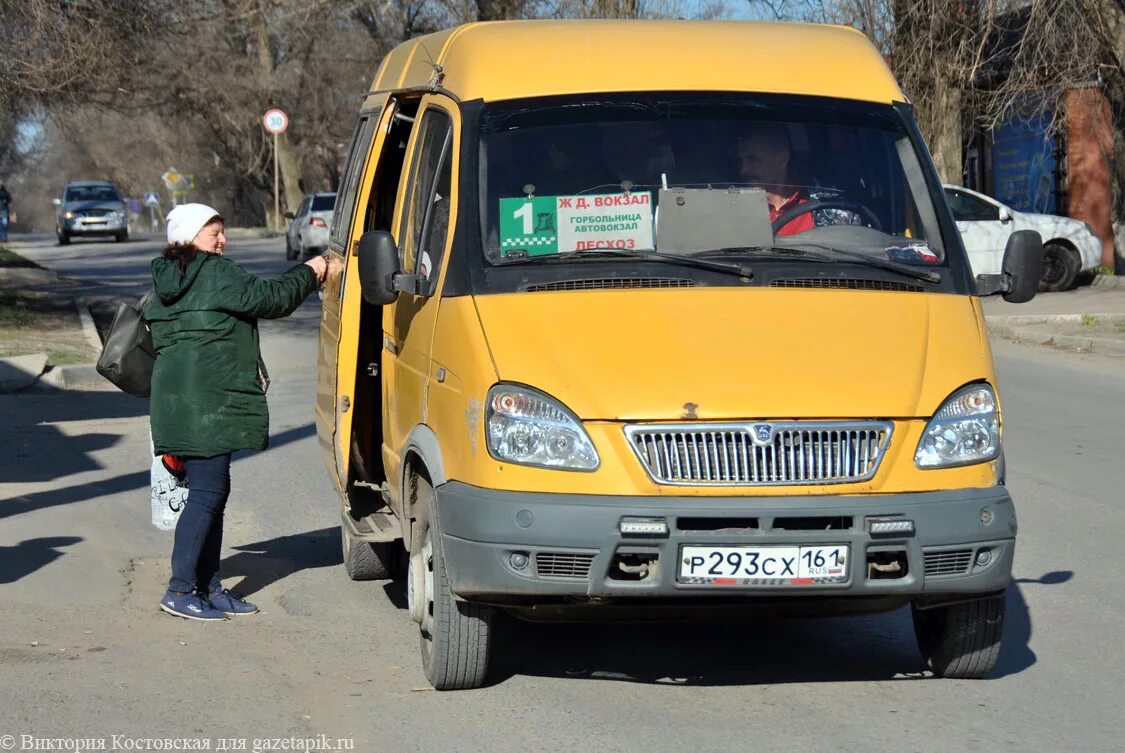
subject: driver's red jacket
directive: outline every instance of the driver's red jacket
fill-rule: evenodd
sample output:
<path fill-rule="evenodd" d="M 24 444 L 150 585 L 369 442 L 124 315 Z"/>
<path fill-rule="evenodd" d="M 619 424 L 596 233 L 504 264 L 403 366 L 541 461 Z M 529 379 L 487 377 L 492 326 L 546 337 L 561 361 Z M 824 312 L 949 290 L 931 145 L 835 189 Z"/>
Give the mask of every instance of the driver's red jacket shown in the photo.
<path fill-rule="evenodd" d="M 794 218 L 778 231 L 776 235 L 792 235 L 812 229 L 814 225 L 813 212 L 806 212 Z M 808 199 L 796 191 L 778 207 L 769 206 L 770 219 L 771 223 L 789 209 L 800 204 L 806 203 Z"/>

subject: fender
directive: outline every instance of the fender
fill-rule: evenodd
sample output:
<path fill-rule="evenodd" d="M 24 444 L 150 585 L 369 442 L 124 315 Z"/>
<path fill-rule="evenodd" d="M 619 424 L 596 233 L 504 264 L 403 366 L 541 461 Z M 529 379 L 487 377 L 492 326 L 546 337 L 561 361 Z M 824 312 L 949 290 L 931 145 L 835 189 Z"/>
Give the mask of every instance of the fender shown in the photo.
<path fill-rule="evenodd" d="M 397 480 L 398 484 L 397 489 L 401 510 L 400 521 L 403 533 L 403 539 L 409 547 L 410 540 L 410 520 L 412 516 L 412 502 L 406 497 L 407 483 L 407 475 L 410 471 L 411 466 L 408 460 L 411 454 L 416 455 L 427 471 L 432 484 L 435 489 L 446 482 L 442 453 L 437 435 L 428 425 L 420 424 L 413 428 L 402 450 L 401 475 Z"/>

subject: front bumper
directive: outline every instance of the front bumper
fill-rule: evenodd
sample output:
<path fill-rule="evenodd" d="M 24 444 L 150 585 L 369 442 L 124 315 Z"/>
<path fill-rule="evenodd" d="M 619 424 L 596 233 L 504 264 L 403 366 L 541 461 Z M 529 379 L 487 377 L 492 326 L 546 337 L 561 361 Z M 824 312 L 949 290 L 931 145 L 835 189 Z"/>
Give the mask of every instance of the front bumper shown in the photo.
<path fill-rule="evenodd" d="M 442 546 L 453 591 L 462 598 L 504 604 L 529 604 L 568 601 L 703 599 L 736 596 L 744 600 L 778 597 L 961 597 L 1003 590 L 1010 581 L 1017 525 L 1014 505 L 1005 487 L 887 495 L 756 497 L 632 497 L 503 492 L 450 482 L 437 487 L 435 504 Z M 682 545 L 847 545 L 851 548 L 846 583 L 744 585 L 699 585 L 680 582 L 678 564 Z M 621 517 L 665 518 L 669 531 L 661 538 L 631 537 L 620 532 Z M 897 516 L 914 522 L 913 534 L 871 535 L 865 519 Z M 623 572 L 619 564 L 656 559 L 643 580 Z M 870 565 L 897 559 L 904 566 L 889 575 Z M 526 553 L 528 564 L 521 570 L 512 566 L 512 553 Z M 989 562 L 980 564 L 978 554 L 987 549 Z"/>
<path fill-rule="evenodd" d="M 73 235 L 114 235 L 127 230 L 127 221 L 123 219 L 114 219 L 106 217 L 89 218 L 77 217 L 69 220 L 63 220 L 63 226 L 68 234 Z"/>

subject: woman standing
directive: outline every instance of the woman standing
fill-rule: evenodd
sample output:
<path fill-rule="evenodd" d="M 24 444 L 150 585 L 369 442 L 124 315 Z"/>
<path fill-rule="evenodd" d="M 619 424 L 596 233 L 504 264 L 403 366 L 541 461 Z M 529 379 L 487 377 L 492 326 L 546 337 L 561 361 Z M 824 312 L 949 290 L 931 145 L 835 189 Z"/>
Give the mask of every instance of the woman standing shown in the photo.
<path fill-rule="evenodd" d="M 167 216 L 168 247 L 152 264 L 154 296 L 145 313 L 158 355 L 153 372 L 150 408 L 154 448 L 173 472 L 186 477 L 189 494 L 175 531 L 172 559 L 172 578 L 159 606 L 170 614 L 197 620 L 224 620 L 229 615 L 255 614 L 258 608 L 222 587 L 219 576 L 224 511 L 229 494 L 231 453 L 243 449 L 264 450 L 268 443 L 268 412 L 265 394 L 269 379 L 259 351 L 258 319 L 287 317 L 331 274 L 339 273 L 338 262 L 330 269 L 325 257 L 315 257 L 272 280 L 256 278 L 222 255 L 226 243 L 223 219 L 215 209 L 201 204 L 186 204 L 175 207 Z"/>

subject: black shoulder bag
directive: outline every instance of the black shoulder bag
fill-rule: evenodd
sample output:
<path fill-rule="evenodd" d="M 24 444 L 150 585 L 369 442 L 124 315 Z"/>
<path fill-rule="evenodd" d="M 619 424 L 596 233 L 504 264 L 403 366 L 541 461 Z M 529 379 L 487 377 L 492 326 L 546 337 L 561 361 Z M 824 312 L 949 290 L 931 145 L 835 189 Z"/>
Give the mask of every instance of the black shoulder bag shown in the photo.
<path fill-rule="evenodd" d="M 143 316 L 152 293 L 145 295 L 136 306 L 126 303 L 120 304 L 115 315 L 96 366 L 96 371 L 124 392 L 139 397 L 149 397 L 151 389 L 151 380 L 156 356 L 150 326 Z"/>

